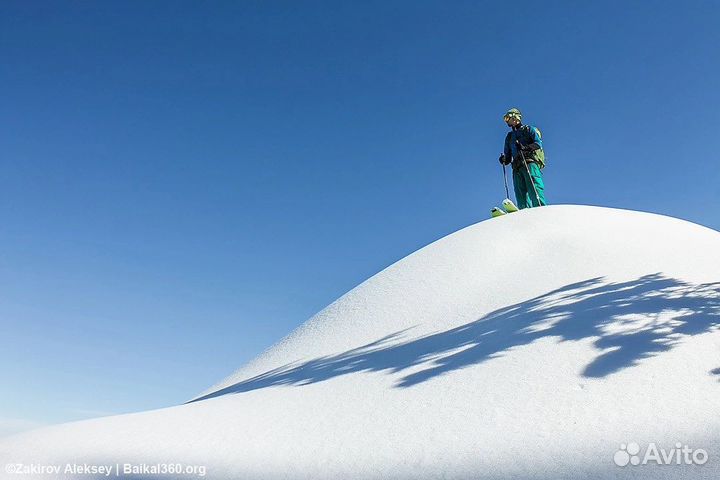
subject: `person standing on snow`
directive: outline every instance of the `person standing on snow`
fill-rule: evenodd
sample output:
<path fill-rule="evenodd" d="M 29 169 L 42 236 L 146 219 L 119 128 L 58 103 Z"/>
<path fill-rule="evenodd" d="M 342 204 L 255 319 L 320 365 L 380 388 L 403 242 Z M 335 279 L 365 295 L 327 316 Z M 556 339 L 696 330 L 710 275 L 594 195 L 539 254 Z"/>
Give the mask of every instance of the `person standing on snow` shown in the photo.
<path fill-rule="evenodd" d="M 542 140 L 540 132 L 536 127 L 522 124 L 522 113 L 516 108 L 512 108 L 504 115 L 503 119 L 511 130 L 505 138 L 504 151 L 499 160 L 502 165 L 512 164 L 513 174 L 513 183 L 518 209 L 547 205 L 544 194 L 544 184 L 541 170 L 544 166 L 544 153 L 542 147 Z"/>

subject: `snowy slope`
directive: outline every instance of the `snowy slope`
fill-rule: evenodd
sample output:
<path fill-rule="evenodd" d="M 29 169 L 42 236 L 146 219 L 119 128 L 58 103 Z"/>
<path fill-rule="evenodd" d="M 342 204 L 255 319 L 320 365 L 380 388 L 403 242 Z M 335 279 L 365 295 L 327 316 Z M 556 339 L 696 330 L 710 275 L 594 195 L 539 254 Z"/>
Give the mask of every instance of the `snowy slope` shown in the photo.
<path fill-rule="evenodd" d="M 649 478 L 717 478 L 720 474 L 720 233 L 685 221 L 651 214 L 595 207 L 549 206 L 484 221 L 439 240 L 396 263 L 337 300 L 267 352 L 183 406 L 59 425 L 0 440 L 0 467 L 6 462 L 124 464 L 167 462 L 206 466 L 208 478 Z M 631 458 L 620 447 L 636 442 L 643 454 L 651 443 L 668 452 L 678 445 L 708 452 L 704 465 L 616 465 L 613 459 Z"/>

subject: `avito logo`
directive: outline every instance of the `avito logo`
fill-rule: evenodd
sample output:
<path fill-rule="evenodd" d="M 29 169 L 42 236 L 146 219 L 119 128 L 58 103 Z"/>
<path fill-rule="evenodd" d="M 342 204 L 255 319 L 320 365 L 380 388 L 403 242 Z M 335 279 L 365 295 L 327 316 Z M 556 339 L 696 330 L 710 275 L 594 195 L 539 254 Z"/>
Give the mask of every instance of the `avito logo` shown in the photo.
<path fill-rule="evenodd" d="M 654 443 L 649 443 L 642 456 L 640 446 L 634 442 L 626 444 L 622 444 L 614 456 L 614 461 L 616 465 L 623 467 L 630 465 L 634 466 L 651 464 L 664 465 L 704 465 L 708 460 L 708 454 L 706 450 L 702 449 L 693 449 L 678 442 L 675 447 L 670 449 L 660 448 Z"/>

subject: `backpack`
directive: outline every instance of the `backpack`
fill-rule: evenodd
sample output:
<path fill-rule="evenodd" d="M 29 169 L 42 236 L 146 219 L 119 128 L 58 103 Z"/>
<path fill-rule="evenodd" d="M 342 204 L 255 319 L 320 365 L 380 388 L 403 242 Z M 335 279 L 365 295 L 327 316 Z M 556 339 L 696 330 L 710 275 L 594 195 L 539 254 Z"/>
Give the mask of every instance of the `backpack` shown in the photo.
<path fill-rule="evenodd" d="M 543 169 L 545 166 L 545 159 L 544 148 L 533 151 L 533 161 L 537 163 L 540 169 Z M 533 128 L 537 133 L 539 138 L 542 140 L 542 134 L 539 128 L 534 126 L 523 125 L 523 127 L 527 127 L 528 129 Z"/>

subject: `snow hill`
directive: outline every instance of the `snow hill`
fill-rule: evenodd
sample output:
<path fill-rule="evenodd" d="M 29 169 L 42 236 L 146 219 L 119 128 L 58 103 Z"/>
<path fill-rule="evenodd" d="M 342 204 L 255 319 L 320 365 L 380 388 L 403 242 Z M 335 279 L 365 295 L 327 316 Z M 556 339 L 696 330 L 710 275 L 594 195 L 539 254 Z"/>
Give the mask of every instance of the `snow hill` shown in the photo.
<path fill-rule="evenodd" d="M 59 425 L 17 435 L 0 441 L 0 467 L 7 462 L 64 465 L 70 462 L 98 465 L 175 463 L 206 466 L 206 479 L 435 479 L 720 478 L 720 233 L 701 226 L 659 215 L 596 207 L 550 206 L 520 212 L 475 224 L 437 241 L 385 269 L 327 307 L 265 353 L 187 403 L 170 408 Z M 644 459 L 656 449 L 664 465 Z M 101 478 L 63 474 L 36 478 Z M 127 478 L 164 478 L 140 472 Z"/>

